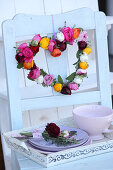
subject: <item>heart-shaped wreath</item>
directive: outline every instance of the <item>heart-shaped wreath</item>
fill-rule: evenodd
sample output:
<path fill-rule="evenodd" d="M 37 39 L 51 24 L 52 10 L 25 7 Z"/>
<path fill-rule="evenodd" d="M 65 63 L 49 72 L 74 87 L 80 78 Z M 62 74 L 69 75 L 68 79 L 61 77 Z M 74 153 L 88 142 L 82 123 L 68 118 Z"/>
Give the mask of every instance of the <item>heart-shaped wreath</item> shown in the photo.
<path fill-rule="evenodd" d="M 22 43 L 19 47 L 15 47 L 16 49 L 16 55 L 15 57 L 17 61 L 17 68 L 19 69 L 23 68 L 29 70 L 28 79 L 34 81 L 39 84 L 42 84 L 42 86 L 46 87 L 50 86 L 54 88 L 54 90 L 63 94 L 67 95 L 71 95 L 71 90 L 72 90 L 76 91 L 79 87 L 82 82 L 84 77 L 88 77 L 87 76 L 88 60 L 88 56 L 91 52 L 92 50 L 87 41 L 88 35 L 86 31 L 85 31 L 81 28 L 76 28 L 74 27 L 72 28 L 64 26 L 63 28 L 59 28 L 59 32 L 55 35 L 55 33 L 51 38 L 46 36 L 41 38 L 40 34 L 35 35 L 32 40 L 29 44 L 25 43 Z M 39 47 L 43 47 L 42 48 L 50 51 L 52 57 L 59 57 L 63 51 L 67 49 L 67 44 L 73 45 L 75 41 L 78 45 L 78 50 L 76 54 L 77 60 L 77 62 L 73 64 L 75 66 L 75 70 L 72 74 L 67 77 L 66 78 L 66 83 L 64 83 L 62 78 L 59 74 L 57 78 L 57 80 L 54 76 L 47 73 L 44 70 L 37 67 L 33 59 L 33 58 L 39 51 Z"/>

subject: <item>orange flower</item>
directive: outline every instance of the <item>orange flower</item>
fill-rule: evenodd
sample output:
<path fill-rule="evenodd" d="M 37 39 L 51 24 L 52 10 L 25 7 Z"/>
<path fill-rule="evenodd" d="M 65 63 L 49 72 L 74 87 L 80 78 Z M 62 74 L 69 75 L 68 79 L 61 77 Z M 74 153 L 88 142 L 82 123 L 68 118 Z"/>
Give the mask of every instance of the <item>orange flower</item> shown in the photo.
<path fill-rule="evenodd" d="M 56 90 L 57 92 L 62 90 L 62 84 L 60 83 L 55 83 L 54 88 L 55 92 Z"/>
<path fill-rule="evenodd" d="M 53 57 L 59 57 L 61 55 L 61 51 L 60 50 L 56 48 L 56 50 L 55 48 L 51 54 Z"/>
<path fill-rule="evenodd" d="M 80 68 L 83 69 L 87 69 L 88 68 L 88 64 L 85 62 L 80 62 Z"/>
<path fill-rule="evenodd" d="M 80 29 L 78 28 L 74 28 L 74 30 L 73 39 L 77 39 L 78 38 L 80 33 Z"/>
<path fill-rule="evenodd" d="M 33 67 L 34 61 L 33 60 L 30 62 L 24 62 L 23 65 L 24 69 L 29 69 Z"/>

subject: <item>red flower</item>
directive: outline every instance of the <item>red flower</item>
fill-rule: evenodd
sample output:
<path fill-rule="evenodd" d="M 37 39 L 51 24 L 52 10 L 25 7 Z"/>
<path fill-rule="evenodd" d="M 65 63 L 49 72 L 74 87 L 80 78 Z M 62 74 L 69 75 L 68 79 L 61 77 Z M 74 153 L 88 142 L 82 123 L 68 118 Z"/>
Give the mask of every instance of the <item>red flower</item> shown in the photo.
<path fill-rule="evenodd" d="M 24 55 L 23 57 L 22 53 L 18 53 L 19 54 L 16 54 L 15 58 L 19 64 L 21 61 L 23 64 L 24 60 Z"/>
<path fill-rule="evenodd" d="M 66 42 L 60 42 L 60 41 L 56 39 L 56 41 L 57 45 L 61 52 L 62 50 L 62 53 L 65 49 L 66 51 L 67 46 Z"/>
<path fill-rule="evenodd" d="M 65 95 L 71 95 L 71 91 L 69 87 L 67 86 L 66 86 L 62 88 L 61 93 Z"/>
<path fill-rule="evenodd" d="M 83 50 L 87 47 L 87 43 L 84 41 L 79 41 L 78 44 L 79 50 Z"/>
<path fill-rule="evenodd" d="M 35 54 L 39 52 L 39 45 L 35 46 L 30 46 L 30 50 L 31 49 L 34 54 L 35 52 Z"/>
<path fill-rule="evenodd" d="M 58 137 L 58 136 L 60 133 L 60 128 L 54 123 L 49 123 L 51 124 L 48 123 L 45 129 L 48 133 L 50 137 L 51 136 L 54 137 Z"/>

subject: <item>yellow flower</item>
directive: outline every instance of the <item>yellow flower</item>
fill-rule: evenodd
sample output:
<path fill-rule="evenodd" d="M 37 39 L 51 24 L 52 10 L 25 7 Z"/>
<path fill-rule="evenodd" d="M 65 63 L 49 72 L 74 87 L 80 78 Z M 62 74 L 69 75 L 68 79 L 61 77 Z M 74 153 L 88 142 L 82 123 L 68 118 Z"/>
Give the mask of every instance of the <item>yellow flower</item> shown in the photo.
<path fill-rule="evenodd" d="M 83 69 L 87 69 L 88 68 L 88 64 L 85 62 L 80 62 L 80 68 Z"/>
<path fill-rule="evenodd" d="M 50 41 L 49 38 L 45 37 L 43 38 L 42 38 L 40 42 L 40 46 L 45 49 L 48 49 L 49 41 Z"/>
<path fill-rule="evenodd" d="M 54 90 L 57 91 L 57 92 L 62 90 L 62 84 L 60 83 L 56 83 L 54 86 Z"/>
<path fill-rule="evenodd" d="M 92 50 L 89 46 L 82 51 L 85 52 L 88 56 L 92 51 Z"/>

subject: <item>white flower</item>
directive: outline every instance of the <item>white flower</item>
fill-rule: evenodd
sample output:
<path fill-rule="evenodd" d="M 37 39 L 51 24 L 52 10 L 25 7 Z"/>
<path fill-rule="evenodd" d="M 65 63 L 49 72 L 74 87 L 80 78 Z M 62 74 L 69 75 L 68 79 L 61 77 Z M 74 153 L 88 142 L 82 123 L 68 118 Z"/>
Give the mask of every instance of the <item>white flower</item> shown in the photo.
<path fill-rule="evenodd" d="M 42 75 L 40 76 L 36 79 L 35 80 L 38 84 L 42 84 L 43 82 L 43 76 Z"/>
<path fill-rule="evenodd" d="M 61 41 L 60 42 L 64 41 L 64 34 L 62 32 L 58 32 L 60 33 L 57 33 L 57 40 Z"/>
<path fill-rule="evenodd" d="M 82 78 L 81 78 L 78 76 L 76 76 L 74 80 L 75 83 L 80 85 L 82 82 L 83 81 Z"/>
<path fill-rule="evenodd" d="M 65 130 L 62 130 L 63 137 L 68 138 L 69 138 L 69 131 Z"/>
<path fill-rule="evenodd" d="M 86 53 L 83 53 L 80 57 L 80 61 L 83 62 L 87 62 L 88 61 L 88 57 Z"/>

